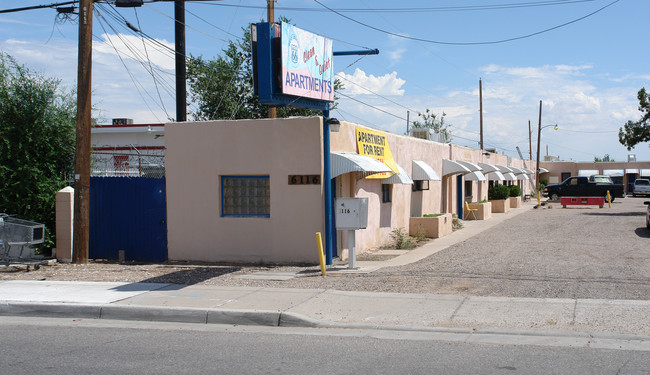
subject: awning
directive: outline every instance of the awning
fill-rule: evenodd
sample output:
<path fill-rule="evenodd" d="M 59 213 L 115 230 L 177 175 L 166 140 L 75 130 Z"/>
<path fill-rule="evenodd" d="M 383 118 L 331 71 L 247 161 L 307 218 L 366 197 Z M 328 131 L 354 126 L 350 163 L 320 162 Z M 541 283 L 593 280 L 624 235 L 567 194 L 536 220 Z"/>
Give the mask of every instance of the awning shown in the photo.
<path fill-rule="evenodd" d="M 482 168 L 484 173 L 494 172 L 495 171 L 499 171 L 499 169 L 495 166 L 491 164 L 485 163 L 478 163 L 477 162 L 478 166 Z"/>
<path fill-rule="evenodd" d="M 502 173 L 509 173 L 513 170 L 508 167 L 503 166 L 499 165 L 495 165 L 499 170 Z"/>
<path fill-rule="evenodd" d="M 482 171 L 482 168 L 476 164 L 469 162 L 464 161 L 456 160 L 456 162 L 466 167 L 467 168 L 472 172 L 478 171 Z"/>
<path fill-rule="evenodd" d="M 639 172 L 639 170 L 635 168 L 629 168 L 631 169 L 626 169 L 625 172 L 627 174 L 638 174 Z"/>
<path fill-rule="evenodd" d="M 611 177 L 621 177 L 625 174 L 623 169 L 604 169 L 603 172 L 604 175 L 607 175 Z"/>
<path fill-rule="evenodd" d="M 529 177 L 525 174 L 518 174 L 520 175 L 516 175 L 518 181 L 519 180 L 528 181 L 529 179 Z"/>
<path fill-rule="evenodd" d="M 522 169 L 524 170 L 526 174 L 532 175 L 536 173 L 532 170 L 525 168 Z"/>
<path fill-rule="evenodd" d="M 501 172 L 497 171 L 493 171 L 486 174 L 488 180 L 493 181 L 501 181 L 505 180 L 505 178 L 503 174 Z"/>
<path fill-rule="evenodd" d="M 486 178 L 484 174 L 479 171 L 475 171 L 464 175 L 465 176 L 463 176 L 466 181 L 486 181 Z"/>
<path fill-rule="evenodd" d="M 643 177 L 650 177 L 650 169 L 641 169 L 640 172 L 640 176 Z"/>
<path fill-rule="evenodd" d="M 579 170 L 578 172 L 578 176 L 587 177 L 599 174 L 599 170 L 591 170 L 588 169 L 584 170 Z"/>
<path fill-rule="evenodd" d="M 548 173 L 549 171 L 550 170 L 540 167 L 540 173 Z"/>
<path fill-rule="evenodd" d="M 413 173 L 412 180 L 435 180 L 437 181 L 442 179 L 439 176 L 431 166 L 425 162 L 420 160 L 413 160 L 412 163 Z"/>
<path fill-rule="evenodd" d="M 390 177 L 383 179 L 382 180 L 382 184 L 413 184 L 413 181 L 407 173 L 399 164 L 395 163 L 398 169 L 399 173 L 394 174 Z"/>
<path fill-rule="evenodd" d="M 471 172 L 468 168 L 454 161 L 446 159 L 443 159 L 443 176 L 445 176 L 453 174 L 463 174 L 463 175 L 468 173 Z"/>
<path fill-rule="evenodd" d="M 514 173 L 516 175 L 520 175 L 525 173 L 522 169 L 513 167 L 509 167 L 511 170 L 512 168 L 512 173 Z"/>
<path fill-rule="evenodd" d="M 392 172 L 390 168 L 384 164 L 373 158 L 355 153 L 341 152 L 331 152 L 331 163 L 330 168 L 331 174 L 331 178 L 334 178 L 345 173 L 354 172 L 365 172 L 369 173 Z"/>
<path fill-rule="evenodd" d="M 512 181 L 516 181 L 517 179 L 517 178 L 513 173 L 509 172 L 510 173 L 504 173 L 503 175 L 505 179 L 505 180 Z"/>

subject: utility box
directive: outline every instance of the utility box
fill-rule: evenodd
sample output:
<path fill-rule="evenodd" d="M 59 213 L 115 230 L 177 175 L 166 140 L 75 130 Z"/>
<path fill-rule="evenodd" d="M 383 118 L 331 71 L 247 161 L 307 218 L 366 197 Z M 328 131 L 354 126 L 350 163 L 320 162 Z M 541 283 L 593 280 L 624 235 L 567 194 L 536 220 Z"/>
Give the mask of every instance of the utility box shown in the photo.
<path fill-rule="evenodd" d="M 368 198 L 337 198 L 335 205 L 335 210 L 336 230 L 351 230 L 364 229 L 367 227 L 368 219 Z"/>

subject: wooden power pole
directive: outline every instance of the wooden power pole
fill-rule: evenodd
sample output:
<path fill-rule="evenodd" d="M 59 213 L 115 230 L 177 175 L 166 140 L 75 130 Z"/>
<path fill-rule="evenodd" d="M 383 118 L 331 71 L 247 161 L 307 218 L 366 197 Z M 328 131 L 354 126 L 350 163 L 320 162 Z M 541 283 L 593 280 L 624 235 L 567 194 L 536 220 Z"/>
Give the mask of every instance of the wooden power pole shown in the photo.
<path fill-rule="evenodd" d="M 80 0 L 79 7 L 78 71 L 77 96 L 77 116 L 76 131 L 74 200 L 73 243 L 73 262 L 83 264 L 88 262 L 89 233 L 90 175 L 91 127 L 91 95 L 92 49 L 92 28 L 93 0 Z"/>
<path fill-rule="evenodd" d="M 187 120 L 186 99 L 187 95 L 186 90 L 186 70 L 185 25 L 185 0 L 174 0 L 175 20 L 175 67 L 176 79 L 175 83 L 176 91 L 176 122 L 184 122 Z"/>
<path fill-rule="evenodd" d="M 267 20 L 269 24 L 273 24 L 274 22 L 274 4 L 276 0 L 267 0 Z M 276 118 L 276 108 L 272 106 L 271 105 L 268 109 L 268 118 Z"/>
<path fill-rule="evenodd" d="M 532 135 L 531 126 L 531 122 L 529 119 L 528 123 L 529 129 L 529 160 L 532 161 Z"/>
<path fill-rule="evenodd" d="M 479 79 L 479 100 L 480 108 L 479 107 L 480 114 L 480 149 L 482 150 L 484 149 L 483 128 L 483 115 L 482 94 L 482 81 L 483 80 Z"/>

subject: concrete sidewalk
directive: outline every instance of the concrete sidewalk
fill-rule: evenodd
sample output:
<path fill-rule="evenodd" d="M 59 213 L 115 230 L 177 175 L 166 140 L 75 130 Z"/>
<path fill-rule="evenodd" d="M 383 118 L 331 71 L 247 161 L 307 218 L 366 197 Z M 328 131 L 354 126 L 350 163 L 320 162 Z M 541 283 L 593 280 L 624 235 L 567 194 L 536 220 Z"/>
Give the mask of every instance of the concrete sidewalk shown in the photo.
<path fill-rule="evenodd" d="M 1 281 L 0 286 L 0 315 L 95 319 L 133 320 L 215 324 L 252 325 L 289 327 L 334 328 L 435 332 L 447 335 L 496 335 L 525 343 L 553 340 L 569 341 L 570 345 L 627 348 L 633 350 L 650 351 L 650 301 L 479 297 L 466 297 L 458 295 L 437 295 L 349 292 L 317 289 L 310 290 L 269 288 L 190 286 L 169 284 L 32 281 Z"/>

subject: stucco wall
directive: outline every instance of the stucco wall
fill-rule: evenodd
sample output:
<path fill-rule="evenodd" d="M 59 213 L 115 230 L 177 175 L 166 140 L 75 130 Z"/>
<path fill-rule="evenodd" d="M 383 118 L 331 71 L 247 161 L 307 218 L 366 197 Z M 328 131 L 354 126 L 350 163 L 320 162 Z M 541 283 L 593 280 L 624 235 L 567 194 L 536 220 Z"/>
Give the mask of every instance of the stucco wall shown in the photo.
<path fill-rule="evenodd" d="M 252 120 L 176 123 L 166 125 L 165 137 L 166 151 L 168 238 L 168 255 L 170 260 L 185 260 L 251 262 L 313 263 L 318 261 L 315 237 L 315 232 L 324 232 L 323 205 L 323 185 L 288 185 L 288 175 L 322 175 L 322 135 L 320 118 L 296 118 L 279 120 Z M 220 178 L 224 175 L 268 175 L 270 179 L 270 217 L 221 217 L 221 195 Z"/>
<path fill-rule="evenodd" d="M 294 119 L 223 121 L 167 124 L 165 133 L 166 156 L 169 260 L 297 263 L 318 261 L 314 236 L 315 232 L 324 232 L 323 185 L 288 185 L 288 175 L 322 175 L 322 131 L 320 118 L 298 118 Z M 411 185 L 392 184 L 391 203 L 382 203 L 382 180 L 365 178 L 359 173 L 345 173 L 336 178 L 336 197 L 367 197 L 369 201 L 369 227 L 356 233 L 357 251 L 362 252 L 389 242 L 392 231 L 398 228 L 408 229 L 411 216 L 449 212 L 456 213 L 456 176 L 440 181 L 429 181 L 429 190 L 413 192 Z M 522 161 L 497 154 L 486 155 L 480 150 L 422 140 L 385 132 L 394 160 L 413 176 L 412 160 L 422 160 L 428 164 L 442 177 L 443 159 L 462 160 L 475 163 L 482 162 L 507 166 L 523 167 Z M 250 217 L 246 218 L 222 217 L 220 178 L 224 175 L 270 175 L 271 214 L 269 218 Z M 331 151 L 358 153 L 355 132 L 357 124 L 342 122 L 339 132 L 331 132 Z M 487 182 L 473 183 L 472 202 L 487 198 Z M 346 232 L 337 232 L 339 255 L 347 248 Z"/>
<path fill-rule="evenodd" d="M 429 190 L 413 192 L 411 185 L 396 184 L 392 185 L 392 192 L 391 203 L 381 203 L 381 180 L 371 179 L 356 179 L 356 174 L 348 173 L 337 178 L 339 196 L 347 197 L 352 196 L 369 198 L 368 217 L 368 229 L 356 231 L 356 244 L 358 253 L 371 248 L 380 246 L 390 241 L 390 234 L 394 229 L 403 228 L 408 232 L 410 217 L 417 211 L 417 216 L 427 213 L 440 213 L 442 209 L 441 181 L 429 181 Z M 442 159 L 448 156 L 448 145 L 418 139 L 394 134 L 386 133 L 387 141 L 394 159 L 412 177 L 412 160 L 421 160 L 427 162 L 440 176 L 442 173 Z M 339 132 L 331 133 L 331 152 L 358 152 L 356 140 L 356 127 L 367 128 L 361 125 L 342 121 Z M 338 235 L 339 253 L 347 249 L 347 233 L 339 230 Z"/>

